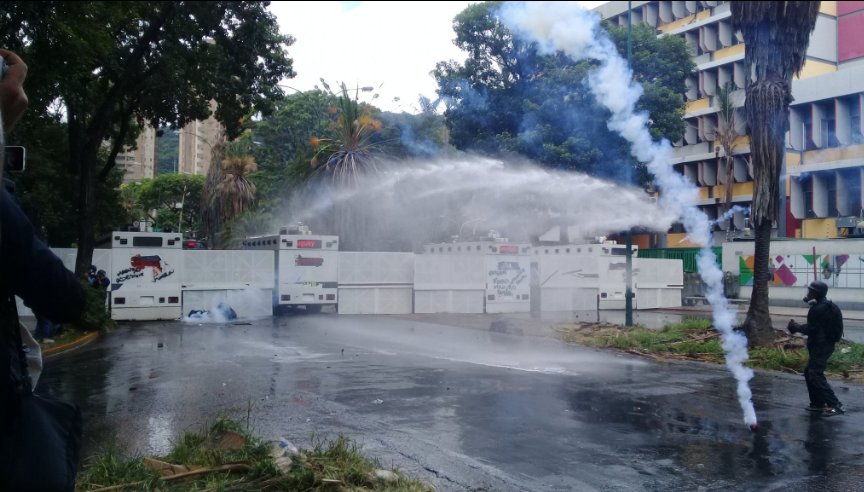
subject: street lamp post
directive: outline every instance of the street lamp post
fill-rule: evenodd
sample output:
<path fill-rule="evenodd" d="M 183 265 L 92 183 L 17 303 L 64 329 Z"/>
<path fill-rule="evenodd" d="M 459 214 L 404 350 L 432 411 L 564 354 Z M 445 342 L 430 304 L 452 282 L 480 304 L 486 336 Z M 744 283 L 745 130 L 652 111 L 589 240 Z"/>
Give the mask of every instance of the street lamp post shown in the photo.
<path fill-rule="evenodd" d="M 632 227 L 627 229 L 626 240 L 626 279 L 625 302 L 625 326 L 629 327 L 633 326 L 632 271 L 632 246 L 633 240 Z M 632 55 L 632 2 L 628 1 L 627 34 L 627 56 L 628 66 L 632 67 L 631 63 Z"/>

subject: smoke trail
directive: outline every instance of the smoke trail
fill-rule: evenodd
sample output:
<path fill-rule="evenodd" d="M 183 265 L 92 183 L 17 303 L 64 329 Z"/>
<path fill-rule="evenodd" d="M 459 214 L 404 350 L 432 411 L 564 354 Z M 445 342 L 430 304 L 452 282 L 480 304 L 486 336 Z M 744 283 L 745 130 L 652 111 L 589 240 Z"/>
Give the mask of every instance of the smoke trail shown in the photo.
<path fill-rule="evenodd" d="M 599 25 L 599 16 L 574 4 L 561 2 L 532 2 L 527 3 L 505 3 L 501 10 L 502 19 L 514 34 L 537 42 L 541 50 L 547 53 L 563 52 L 574 60 L 591 59 L 598 61 L 600 65 L 589 78 L 589 85 L 597 100 L 612 113 L 608 123 L 610 129 L 617 132 L 630 143 L 631 154 L 641 162 L 645 162 L 663 191 L 661 199 L 668 208 L 678 211 L 691 240 L 701 246 L 698 258 L 700 274 L 707 287 L 707 298 L 712 306 L 715 329 L 720 333 L 728 367 L 737 381 L 738 399 L 744 414 L 744 422 L 751 426 L 757 424 L 749 382 L 754 372 L 743 365 L 748 358 L 746 337 L 733 329 L 736 317 L 723 293 L 723 277 L 711 248 L 711 224 L 706 215 L 692 204 L 696 202 L 698 190 L 671 168 L 672 149 L 668 141 L 654 142 L 648 130 L 648 114 L 636 112 L 635 106 L 642 93 L 642 87 L 632 81 L 632 72 L 611 41 Z"/>

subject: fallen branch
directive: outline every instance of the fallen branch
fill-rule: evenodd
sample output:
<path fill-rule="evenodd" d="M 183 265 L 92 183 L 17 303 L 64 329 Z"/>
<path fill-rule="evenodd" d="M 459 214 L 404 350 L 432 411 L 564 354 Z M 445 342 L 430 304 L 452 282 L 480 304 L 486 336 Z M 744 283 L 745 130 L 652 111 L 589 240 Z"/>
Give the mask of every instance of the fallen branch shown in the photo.
<path fill-rule="evenodd" d="M 652 354 L 645 352 L 641 352 L 636 350 L 630 349 L 624 349 L 624 352 L 644 357 L 649 358 L 656 361 L 662 360 L 661 358 L 653 354 Z"/>
<path fill-rule="evenodd" d="M 205 468 L 184 473 L 163 477 L 162 480 L 167 481 L 171 481 L 204 474 L 218 472 L 230 472 L 245 473 L 251 471 L 251 466 L 245 463 L 236 463 L 232 464 L 221 465 L 211 468 Z"/>
<path fill-rule="evenodd" d="M 139 482 L 134 482 L 105 487 L 94 489 L 90 492 L 110 492 L 122 490 L 126 488 L 135 487 L 145 484 L 146 481 L 137 481 Z"/>

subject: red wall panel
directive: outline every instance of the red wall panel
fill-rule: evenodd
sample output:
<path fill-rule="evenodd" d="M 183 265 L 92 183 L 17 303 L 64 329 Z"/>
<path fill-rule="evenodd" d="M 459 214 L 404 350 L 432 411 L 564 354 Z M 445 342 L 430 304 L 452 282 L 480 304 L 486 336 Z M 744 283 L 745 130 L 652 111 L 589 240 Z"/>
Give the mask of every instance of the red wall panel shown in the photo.
<path fill-rule="evenodd" d="M 864 57 L 864 11 L 838 19 L 838 58 L 840 62 L 847 61 L 853 59 Z M 857 3 L 864 3 L 864 2 L 854 2 Z"/>
<path fill-rule="evenodd" d="M 838 16 L 840 16 L 854 12 L 864 10 L 864 1 L 837 1 L 837 12 Z"/>

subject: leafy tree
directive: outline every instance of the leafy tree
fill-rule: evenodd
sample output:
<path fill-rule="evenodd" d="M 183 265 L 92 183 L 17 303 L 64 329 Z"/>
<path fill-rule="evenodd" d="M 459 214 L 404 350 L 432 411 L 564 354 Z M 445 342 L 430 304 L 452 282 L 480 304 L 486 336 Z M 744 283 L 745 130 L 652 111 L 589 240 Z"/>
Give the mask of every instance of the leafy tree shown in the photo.
<path fill-rule="evenodd" d="M 805 61 L 810 35 L 814 29 L 821 2 L 788 1 L 768 2 L 744 2 L 736 1 L 731 4 L 733 25 L 741 31 L 746 45 L 745 60 L 745 73 L 752 74 L 746 81 L 745 113 L 750 134 L 754 187 L 750 216 L 754 229 L 754 279 L 750 304 L 744 324 L 751 346 L 763 346 L 773 342 L 773 330 L 769 314 L 768 291 L 770 242 L 773 223 L 778 217 L 780 170 L 785 150 L 784 138 L 788 129 L 789 105 L 792 100 L 790 79 L 801 70 Z"/>
<path fill-rule="evenodd" d="M 44 240 L 53 247 L 68 247 L 78 243 L 77 223 L 78 217 L 75 205 L 77 198 L 77 188 L 68 184 L 76 180 L 68 165 L 68 147 L 66 137 L 66 125 L 55 115 L 26 114 L 15 128 L 13 143 L 27 147 L 27 168 L 23 173 L 16 175 L 6 175 L 17 182 L 16 194 L 24 209 Z M 122 179 L 122 171 L 113 168 L 104 179 L 96 183 L 95 194 L 98 206 L 93 211 L 94 232 L 97 238 L 103 238 L 126 221 L 117 188 Z"/>
<path fill-rule="evenodd" d="M 158 128 L 167 125 L 178 128 L 189 121 L 209 117 L 211 101 L 217 102 L 215 117 L 225 126 L 229 139 L 238 135 L 247 116 L 253 110 L 267 112 L 282 94 L 276 83 L 294 74 L 285 49 L 294 39 L 280 35 L 275 17 L 266 10 L 267 2 L 171 2 L 72 2 L 54 1 L 36 2 L 4 1 L 0 34 L 0 45 L 19 52 L 31 67 L 27 90 L 34 113 L 47 113 L 60 104 L 67 119 L 68 165 L 77 176 L 78 252 L 75 271 L 81 275 L 91 263 L 94 240 L 97 183 L 105 179 L 114 167 L 117 154 L 135 137 L 135 130 L 146 122 Z M 106 144 L 107 154 L 99 154 Z"/>
<path fill-rule="evenodd" d="M 137 208 L 153 221 L 154 226 L 164 231 L 198 231 L 202 229 L 201 221 L 200 204 L 205 177 L 200 175 L 172 174 L 162 174 L 153 179 L 145 180 L 139 185 L 126 186 L 123 188 L 133 190 L 137 188 L 138 198 Z"/>
<path fill-rule="evenodd" d="M 158 130 L 157 135 L 157 161 L 155 173 L 157 174 L 174 173 L 178 172 L 179 156 L 179 134 L 166 127 Z"/>
<path fill-rule="evenodd" d="M 263 213 L 275 213 L 299 185 L 305 182 L 312 170 L 310 162 L 316 151 L 309 139 L 313 136 L 325 134 L 329 126 L 336 120 L 335 100 L 321 89 L 287 95 L 282 101 L 277 102 L 275 111 L 270 115 L 250 125 L 250 130 L 237 140 L 229 145 L 232 154 L 253 156 L 259 170 L 249 175 L 249 180 L 256 185 L 256 201 L 253 208 Z"/>
<path fill-rule="evenodd" d="M 724 86 L 718 89 L 716 96 L 718 108 L 718 125 L 715 131 L 715 141 L 720 145 L 724 152 L 722 172 L 724 173 L 725 183 L 724 192 L 725 196 L 723 212 L 728 212 L 732 206 L 732 196 L 734 184 L 734 151 L 737 146 L 735 142 L 739 135 L 737 130 L 736 111 L 733 99 L 734 86 L 728 81 Z M 728 220 L 730 230 L 732 221 Z"/>
<path fill-rule="evenodd" d="M 609 131 L 606 125 L 608 112 L 597 104 L 585 81 L 595 62 L 574 62 L 564 55 L 539 55 L 536 46 L 515 38 L 497 17 L 498 1 L 470 5 L 455 18 L 456 45 L 469 54 L 464 63 L 452 61 L 438 63 L 433 73 L 439 85 L 438 95 L 446 104 L 445 116 L 453 145 L 460 149 L 491 153 L 515 153 L 554 168 L 577 170 L 601 177 L 622 179 L 631 182 L 647 180 L 647 174 L 642 166 L 632 162 L 623 139 Z M 651 135 L 677 141 L 683 136 L 683 95 L 685 79 L 694 66 L 683 40 L 672 36 L 657 38 L 653 30 L 646 26 L 634 26 L 632 67 L 645 90 L 638 107 L 651 114 Z M 626 50 L 626 30 L 614 27 L 606 26 L 620 52 Z"/>
<path fill-rule="evenodd" d="M 303 210 L 289 210 L 289 206 L 305 203 L 317 196 L 334 192 L 333 175 L 326 173 L 325 166 L 311 167 L 310 162 L 317 156 L 316 162 L 328 159 L 338 152 L 344 142 L 349 142 L 348 148 L 357 135 L 352 135 L 353 128 L 346 128 L 346 122 L 356 121 L 369 126 L 363 130 L 362 142 L 354 142 L 354 149 L 363 149 L 383 158 L 397 159 L 435 155 L 448 148 L 448 133 L 441 115 L 437 114 L 431 101 L 420 101 L 424 109 L 419 115 L 388 113 L 358 99 L 375 100 L 374 90 L 341 90 L 337 94 L 323 81 L 322 89 L 293 93 L 276 103 L 276 110 L 270 115 L 252 122 L 244 135 L 226 145 L 226 154 L 254 156 L 258 170 L 248 175 L 248 179 L 256 188 L 255 199 L 248 210 L 230 222 L 219 225 L 220 244 L 230 244 L 245 236 L 272 233 L 280 218 L 301 214 Z M 337 215 L 341 209 L 345 214 L 353 213 L 339 203 L 315 218 L 306 218 L 317 232 L 338 233 Z M 215 186 L 222 178 L 213 180 Z M 351 220 L 362 221 L 362 216 Z"/>
<path fill-rule="evenodd" d="M 382 122 L 373 116 L 375 108 L 359 101 L 360 88 L 356 88 L 352 97 L 346 85 L 341 83 L 339 96 L 335 94 L 338 107 L 338 115 L 326 137 L 311 136 L 312 147 L 317 150 L 311 162 L 316 174 L 325 181 L 324 186 L 329 186 L 328 193 L 359 189 L 361 177 L 378 173 L 377 164 L 382 150 L 373 138 L 382 128 Z M 348 250 L 362 250 L 365 245 L 362 239 L 366 236 L 361 233 L 369 227 L 369 216 L 346 200 L 340 200 L 333 205 L 334 232 L 340 236 L 341 247 Z M 326 89 L 330 91 L 329 85 L 322 81 Z M 363 88 L 362 91 L 371 91 L 371 88 Z"/>
<path fill-rule="evenodd" d="M 230 156 L 222 161 L 222 178 L 215 188 L 215 195 L 211 199 L 221 202 L 222 221 L 229 221 L 239 216 L 249 209 L 255 194 L 255 185 L 249 181 L 248 176 L 258 169 L 252 156 Z"/>

